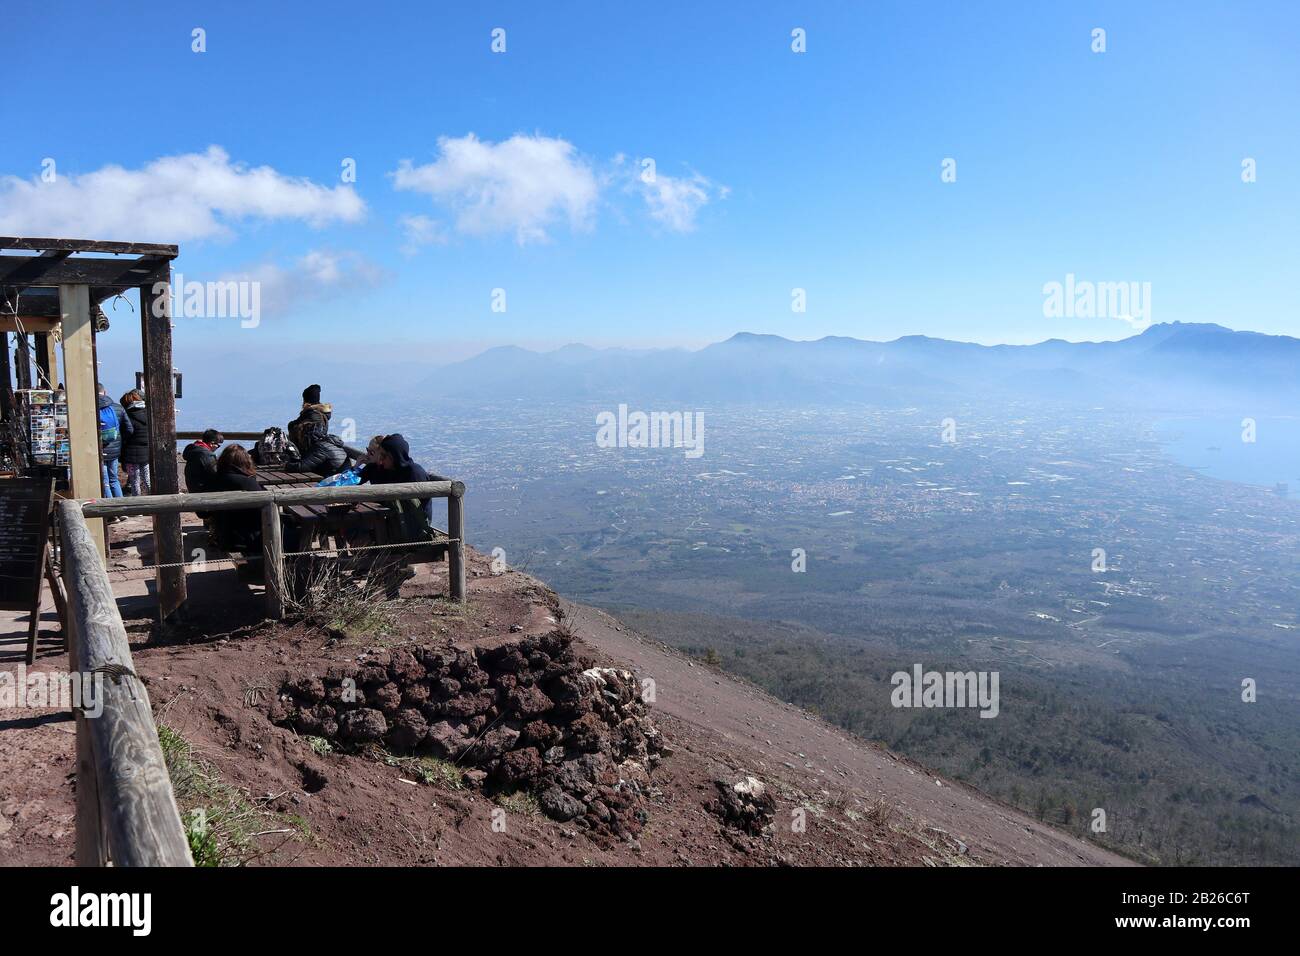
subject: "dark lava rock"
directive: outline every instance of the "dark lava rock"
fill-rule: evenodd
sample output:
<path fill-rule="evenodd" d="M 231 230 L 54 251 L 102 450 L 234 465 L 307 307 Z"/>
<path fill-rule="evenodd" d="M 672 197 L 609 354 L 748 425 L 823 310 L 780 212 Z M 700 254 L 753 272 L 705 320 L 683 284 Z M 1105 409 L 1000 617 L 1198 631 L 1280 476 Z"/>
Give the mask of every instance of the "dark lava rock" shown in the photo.
<path fill-rule="evenodd" d="M 402 705 L 402 692 L 395 683 L 389 682 L 383 685 L 373 692 L 371 696 L 372 703 L 387 716 L 394 716 Z"/>
<path fill-rule="evenodd" d="M 537 717 L 549 711 L 553 707 L 553 702 L 549 697 L 536 687 L 529 686 L 517 688 L 508 695 L 506 701 L 506 709 L 524 719 Z"/>
<path fill-rule="evenodd" d="M 438 706 L 443 714 L 455 717 L 468 717 L 484 713 L 494 706 L 496 702 L 495 694 L 488 691 L 482 691 L 476 694 L 468 695 L 463 694 Z"/>
<path fill-rule="evenodd" d="M 543 767 L 541 756 L 536 748 L 528 747 L 506 753 L 496 764 L 496 777 L 507 785 L 516 787 L 532 785 L 540 775 Z"/>
<path fill-rule="evenodd" d="M 429 700 L 429 691 L 428 687 L 421 683 L 411 683 L 406 685 L 402 695 L 403 706 L 413 708 L 418 708 Z"/>
<path fill-rule="evenodd" d="M 340 733 L 345 740 L 352 743 L 367 743 L 380 740 L 388 730 L 388 725 L 384 716 L 380 711 L 369 708 L 361 708 L 344 714 L 339 722 Z"/>
<path fill-rule="evenodd" d="M 458 758 L 470 744 L 471 738 L 464 733 L 464 726 L 457 722 L 439 721 L 428 727 L 427 741 L 438 756 L 450 759 Z"/>
<path fill-rule="evenodd" d="M 543 811 L 550 817 L 561 822 L 566 822 L 585 813 L 585 805 L 579 800 L 558 787 L 550 787 L 542 792 L 539 798 L 539 803 Z"/>
<path fill-rule="evenodd" d="M 317 703 L 325 698 L 325 686 L 323 681 L 314 675 L 297 678 L 290 687 L 294 696 L 307 703 Z"/>
<path fill-rule="evenodd" d="M 440 702 L 445 701 L 457 696 L 461 690 L 461 683 L 453 678 L 448 677 L 437 680 L 434 684 L 432 690 L 435 697 Z"/>
<path fill-rule="evenodd" d="M 588 752 L 598 751 L 607 744 L 606 725 L 595 713 L 587 713 L 572 722 L 569 726 L 569 733 L 571 741 L 577 749 Z"/>
<path fill-rule="evenodd" d="M 507 726 L 497 726 L 483 735 L 474 746 L 471 755 L 474 762 L 481 763 L 500 757 L 512 748 L 519 738 L 519 731 Z"/>
<path fill-rule="evenodd" d="M 400 711 L 394 720 L 389 736 L 389 741 L 394 749 L 400 751 L 413 750 L 424 741 L 428 734 L 429 730 L 428 724 L 419 711 L 412 708 L 408 708 Z"/>
<path fill-rule="evenodd" d="M 393 653 L 391 661 L 388 667 L 388 673 L 393 681 L 401 685 L 411 684 L 421 680 L 427 675 L 425 669 L 412 654 L 404 650 L 400 650 Z"/>
<path fill-rule="evenodd" d="M 562 730 L 543 720 L 532 720 L 523 727 L 523 738 L 525 743 L 536 746 L 542 750 L 546 750 L 558 742 L 562 736 Z"/>

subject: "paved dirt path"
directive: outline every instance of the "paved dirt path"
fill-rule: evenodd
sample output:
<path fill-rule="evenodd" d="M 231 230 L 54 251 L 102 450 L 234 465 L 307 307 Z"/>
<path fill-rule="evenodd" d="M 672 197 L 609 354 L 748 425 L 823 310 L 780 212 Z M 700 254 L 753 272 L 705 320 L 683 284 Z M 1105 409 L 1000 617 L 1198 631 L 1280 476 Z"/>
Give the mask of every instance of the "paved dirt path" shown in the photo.
<path fill-rule="evenodd" d="M 69 864 L 76 811 L 71 780 L 75 763 L 75 729 L 71 711 L 57 708 L 0 709 L 0 866 Z M 42 613 L 41 655 L 33 667 L 25 668 L 28 615 L 0 611 L 0 672 L 8 672 L 15 681 L 26 673 L 67 670 L 67 657 L 56 651 L 57 617 L 47 588 Z"/>

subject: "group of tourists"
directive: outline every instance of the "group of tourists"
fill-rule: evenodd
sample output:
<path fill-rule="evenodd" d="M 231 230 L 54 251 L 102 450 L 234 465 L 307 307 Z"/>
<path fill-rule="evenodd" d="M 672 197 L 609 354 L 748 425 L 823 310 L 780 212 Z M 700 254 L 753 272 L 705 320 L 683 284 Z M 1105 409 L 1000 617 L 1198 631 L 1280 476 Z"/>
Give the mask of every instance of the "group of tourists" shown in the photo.
<path fill-rule="evenodd" d="M 321 386 L 316 383 L 303 390 L 300 414 L 287 426 L 288 454 L 273 465 L 278 471 L 314 473 L 325 479 L 347 478 L 335 484 L 386 484 L 443 480 L 431 475 L 411 458 L 408 441 L 400 434 L 375 435 L 364 451 L 349 446 L 329 429 L 333 406 L 321 402 Z M 185 488 L 190 492 L 263 491 L 257 476 L 258 461 L 240 444 L 227 444 L 220 430 L 209 429 L 183 449 Z M 212 529 L 221 548 L 240 552 L 261 547 L 260 515 L 256 509 L 201 513 Z M 432 536 L 431 499 L 392 502 L 401 515 L 403 535 L 407 541 L 427 540 Z"/>
<path fill-rule="evenodd" d="M 122 497 L 126 495 L 148 495 L 150 491 L 150 446 L 148 416 L 143 396 L 139 390 L 131 389 L 116 402 L 110 397 L 106 387 L 100 382 L 97 391 L 97 415 L 101 454 L 101 479 L 104 497 Z M 120 469 L 124 464 L 128 481 L 125 491 L 121 482 Z"/>

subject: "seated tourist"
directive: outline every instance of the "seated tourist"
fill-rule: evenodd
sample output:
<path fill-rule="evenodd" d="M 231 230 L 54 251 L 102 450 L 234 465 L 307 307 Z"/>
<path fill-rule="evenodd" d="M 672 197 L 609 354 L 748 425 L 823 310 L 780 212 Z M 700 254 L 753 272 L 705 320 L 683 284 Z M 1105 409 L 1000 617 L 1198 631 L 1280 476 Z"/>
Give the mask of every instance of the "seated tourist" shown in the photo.
<path fill-rule="evenodd" d="M 215 429 L 208 429 L 203 434 L 202 438 L 187 445 L 182 452 L 182 457 L 185 462 L 184 475 L 187 492 L 198 493 L 213 490 L 210 486 L 217 473 L 217 465 L 216 450 L 224 443 L 224 437 L 221 432 Z"/>
<path fill-rule="evenodd" d="M 302 406 L 298 416 L 290 425 L 290 430 L 299 423 L 306 421 L 327 431 L 333 408 L 330 404 L 321 402 L 321 386 L 317 384 L 312 384 L 302 391 Z"/>
<path fill-rule="evenodd" d="M 361 469 L 360 478 L 362 484 L 390 484 L 444 480 L 437 476 L 431 477 L 423 467 L 411 459 L 407 441 L 399 433 L 383 437 L 375 453 L 376 458 Z M 401 512 L 405 539 L 409 541 L 429 540 L 433 535 L 430 517 L 432 499 L 410 499 L 397 501 L 392 504 Z"/>
<path fill-rule="evenodd" d="M 295 442 L 299 449 L 301 456 L 298 460 L 285 462 L 281 469 L 287 472 L 312 472 L 328 478 L 347 469 L 350 457 L 349 450 L 338 436 L 326 433 L 318 424 L 306 427 L 298 427 Z"/>
<path fill-rule="evenodd" d="M 386 436 L 381 434 L 373 436 L 370 440 L 363 455 L 357 457 L 356 465 L 363 468 L 366 465 L 378 462 L 380 450 L 383 441 Z"/>
<path fill-rule="evenodd" d="M 227 551 L 248 552 L 261 550 L 261 517 L 260 506 L 244 510 L 222 510 L 211 513 L 210 520 L 218 546 Z M 256 469 L 248 452 L 238 444 L 227 447 L 218 460 L 212 491 L 259 491 L 264 490 L 256 478 Z"/>

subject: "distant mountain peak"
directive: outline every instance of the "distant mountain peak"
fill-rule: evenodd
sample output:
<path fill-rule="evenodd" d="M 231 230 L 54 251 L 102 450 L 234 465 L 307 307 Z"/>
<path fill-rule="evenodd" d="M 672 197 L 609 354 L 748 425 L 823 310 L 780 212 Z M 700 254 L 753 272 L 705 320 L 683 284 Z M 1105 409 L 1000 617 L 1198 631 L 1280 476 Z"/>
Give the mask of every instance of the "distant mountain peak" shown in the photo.
<path fill-rule="evenodd" d="M 774 334 L 745 332 L 741 331 L 734 334 L 723 342 L 718 344 L 748 344 L 771 343 L 791 343 L 792 340 Z"/>

